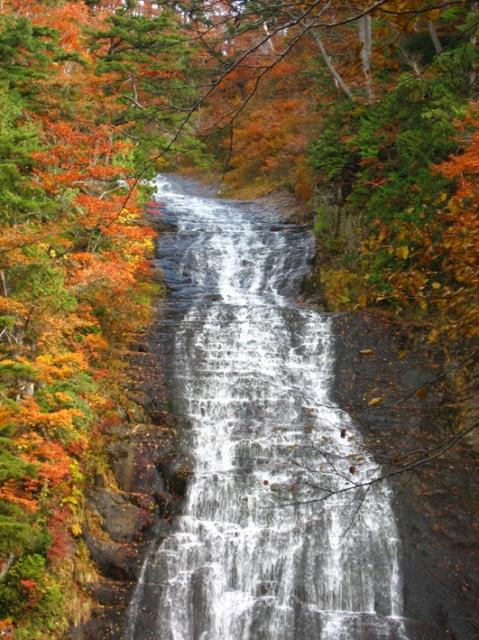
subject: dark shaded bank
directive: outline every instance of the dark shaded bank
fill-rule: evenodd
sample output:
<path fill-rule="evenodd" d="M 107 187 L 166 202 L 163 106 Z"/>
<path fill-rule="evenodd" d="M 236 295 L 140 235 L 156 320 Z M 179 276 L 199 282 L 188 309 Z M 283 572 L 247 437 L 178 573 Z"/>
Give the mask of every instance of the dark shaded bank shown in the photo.
<path fill-rule="evenodd" d="M 477 517 L 479 506 L 476 485 L 478 459 L 467 444 L 459 442 L 439 459 L 389 479 L 395 493 L 394 505 L 402 544 L 402 568 L 404 580 L 406 618 L 425 622 L 417 627 L 424 640 L 473 640 L 479 638 L 479 527 Z M 368 313 L 357 312 L 334 315 L 336 357 L 335 362 L 336 382 L 335 399 L 361 425 L 367 447 L 381 463 L 386 474 L 441 447 L 454 433 L 451 428 L 454 418 L 446 387 L 439 383 L 441 372 L 440 365 L 408 351 L 408 335 L 384 316 Z M 378 404 L 368 405 L 371 401 L 379 398 Z"/>
<path fill-rule="evenodd" d="M 102 529 L 86 536 L 87 545 L 101 576 L 100 580 L 92 586 L 91 594 L 99 606 L 94 610 L 92 620 L 72 637 L 83 640 L 118 639 L 122 637 L 128 603 L 139 574 L 142 560 L 152 535 L 160 537 L 168 534 L 172 519 L 180 507 L 186 486 L 185 469 L 177 439 L 175 421 L 170 412 L 165 382 L 158 364 L 159 355 L 162 351 L 157 345 L 158 335 L 152 330 L 134 360 L 138 367 L 139 375 L 134 393 L 139 405 L 139 417 L 144 419 L 140 422 L 127 422 L 108 435 L 108 454 L 112 470 L 121 493 L 95 486 L 90 493 L 90 505 L 102 518 Z"/>
<path fill-rule="evenodd" d="M 155 319 L 145 335 L 135 344 L 131 345 L 129 364 L 129 377 L 131 384 L 128 393 L 130 404 L 121 424 L 114 424 L 104 430 L 103 437 L 107 467 L 103 475 L 97 475 L 87 497 L 89 515 L 85 533 L 85 540 L 98 574 L 89 584 L 89 593 L 94 603 L 91 620 L 72 629 L 69 636 L 73 640 L 120 640 L 123 634 L 128 604 L 141 569 L 141 564 L 151 540 L 167 536 L 174 516 L 179 512 L 190 472 L 187 458 L 181 451 L 178 433 L 180 425 L 174 413 L 168 373 L 171 368 L 172 340 L 169 328 L 175 321 L 167 298 L 158 303 Z M 174 232 L 174 228 L 158 221 L 153 207 L 148 210 L 152 217 L 148 221 L 161 233 Z M 155 276 L 161 281 L 161 274 L 156 272 Z"/>

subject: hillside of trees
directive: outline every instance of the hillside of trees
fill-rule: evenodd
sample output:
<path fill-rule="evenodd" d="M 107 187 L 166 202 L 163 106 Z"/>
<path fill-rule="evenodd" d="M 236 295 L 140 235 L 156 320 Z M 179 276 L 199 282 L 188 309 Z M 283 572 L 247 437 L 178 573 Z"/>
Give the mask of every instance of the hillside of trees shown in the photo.
<path fill-rule="evenodd" d="M 104 464 L 102 428 L 121 419 L 128 377 L 128 348 L 133 337 L 147 326 L 162 288 L 152 280 L 150 262 L 155 234 L 141 214 L 153 191 L 149 182 L 158 172 L 174 170 L 222 181 L 224 192 L 249 199 L 282 190 L 295 195 L 318 239 L 318 270 L 307 286 L 331 310 L 373 309 L 408 324 L 424 350 L 439 350 L 445 364 L 444 371 L 457 395 L 456 430 L 472 435 L 477 426 L 477 403 L 471 402 L 478 365 L 479 305 L 479 146 L 478 62 L 479 2 L 467 0 L 364 0 L 358 1 L 174 0 L 5 0 L 0 3 L 0 489 L 0 630 L 15 629 L 15 639 L 62 638 L 72 621 L 88 615 L 89 601 L 82 588 L 82 575 L 91 570 L 83 537 L 86 487 Z"/>

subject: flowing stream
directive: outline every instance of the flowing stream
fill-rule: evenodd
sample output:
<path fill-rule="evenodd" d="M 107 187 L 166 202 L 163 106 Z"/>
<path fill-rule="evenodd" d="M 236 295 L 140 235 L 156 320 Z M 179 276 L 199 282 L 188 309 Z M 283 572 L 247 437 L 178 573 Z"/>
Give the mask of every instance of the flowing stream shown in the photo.
<path fill-rule="evenodd" d="M 385 483 L 363 484 L 382 473 L 364 447 L 357 426 L 332 400 L 334 348 L 330 317 L 294 303 L 314 250 L 312 234 L 302 227 L 282 223 L 278 215 L 252 203 L 232 203 L 189 194 L 180 179 L 159 177 L 157 199 L 165 205 L 166 219 L 175 224 L 178 232 L 163 234 L 158 256 L 171 290 L 170 303 L 181 310 L 172 333 L 174 348 L 172 380 L 179 413 L 190 421 L 184 437 L 195 464 L 183 511 L 166 540 L 151 544 L 129 607 L 125 640 L 407 640 L 402 614 L 402 588 L 399 567 L 399 544 L 389 488 Z"/>

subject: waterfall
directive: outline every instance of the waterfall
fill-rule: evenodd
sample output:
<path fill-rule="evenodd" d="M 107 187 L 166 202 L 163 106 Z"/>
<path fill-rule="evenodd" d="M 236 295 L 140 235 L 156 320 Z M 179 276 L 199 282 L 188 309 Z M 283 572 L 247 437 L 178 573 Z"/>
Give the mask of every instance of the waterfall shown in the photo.
<path fill-rule="evenodd" d="M 159 248 L 159 260 L 171 290 L 170 303 L 182 309 L 174 332 L 174 365 L 171 381 L 177 395 L 178 412 L 189 420 L 188 446 L 195 463 L 183 511 L 166 539 L 150 548 L 129 607 L 124 640 L 407 640 L 403 619 L 398 535 L 391 505 L 391 491 L 385 482 L 367 483 L 382 472 L 364 446 L 358 427 L 332 400 L 334 348 L 330 317 L 294 303 L 314 250 L 313 236 L 304 228 L 282 223 L 273 211 L 262 211 L 259 205 L 226 202 L 188 194 L 180 179 L 159 177 L 157 195 L 178 232 L 164 235 Z"/>

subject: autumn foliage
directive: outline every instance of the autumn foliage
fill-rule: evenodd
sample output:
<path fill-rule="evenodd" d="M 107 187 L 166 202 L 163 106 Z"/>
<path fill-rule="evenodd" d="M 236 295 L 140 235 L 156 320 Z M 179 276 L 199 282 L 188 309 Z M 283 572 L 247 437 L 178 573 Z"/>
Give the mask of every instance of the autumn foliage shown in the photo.
<path fill-rule="evenodd" d="M 138 183 L 138 173 L 150 178 L 152 171 L 144 172 L 145 155 L 137 152 L 136 137 L 146 137 L 156 153 L 176 124 L 161 118 L 146 124 L 138 120 L 136 106 L 125 119 L 125 79 L 131 68 L 105 64 L 111 40 L 115 7 L 93 9 L 83 2 L 11 2 L 2 3 L 0 18 L 0 102 L 3 114 L 0 126 L 0 441 L 0 628 L 4 635 L 15 629 L 15 638 L 62 637 L 69 615 L 64 590 L 75 589 L 63 567 L 73 561 L 77 539 L 83 532 L 84 496 L 88 469 L 94 469 L 104 415 L 117 412 L 117 405 L 111 395 L 124 376 L 124 354 L 132 335 L 143 327 L 150 317 L 152 297 L 155 293 L 149 266 L 154 234 L 141 218 L 142 207 L 149 195 L 148 185 Z M 145 87 L 144 75 L 151 71 L 144 65 L 135 69 L 139 85 L 139 99 L 151 108 L 158 108 L 156 77 Z M 177 60 L 175 70 L 160 79 L 164 91 L 173 77 L 178 102 L 181 98 L 181 65 Z M 183 47 L 172 17 L 168 17 L 168 37 Z M 175 48 L 168 50 L 169 60 L 161 60 L 161 54 L 149 56 L 149 63 L 168 67 Z M 123 34 L 132 26 L 127 15 L 123 17 Z M 146 18 L 134 17 L 134 26 L 145 26 Z"/>
<path fill-rule="evenodd" d="M 419 327 L 425 343 L 473 353 L 479 330 L 479 211 L 478 16 L 475 2 L 430 3 L 407 0 L 392 2 L 202 1 L 66 0 L 6 0 L 0 4 L 0 478 L 0 636 L 21 638 L 62 637 L 71 616 L 63 592 L 80 588 L 61 569 L 74 559 L 83 531 L 86 485 L 101 460 L 101 432 L 122 420 L 113 391 L 124 384 L 124 355 L 132 335 L 149 321 L 154 292 L 149 265 L 154 235 L 141 216 L 151 191 L 147 182 L 159 170 L 175 168 L 213 173 L 231 193 L 251 198 L 280 188 L 294 194 L 310 213 L 319 247 L 321 297 L 331 309 L 379 308 Z"/>

